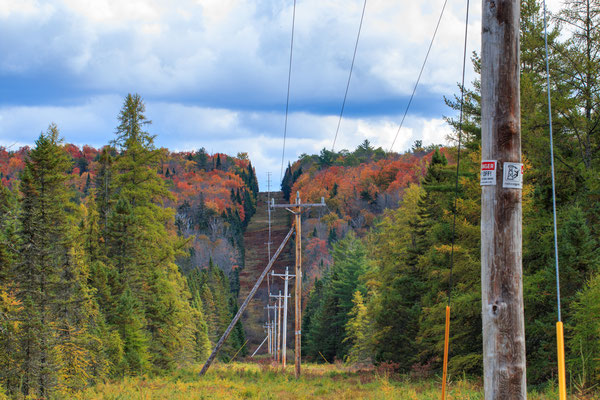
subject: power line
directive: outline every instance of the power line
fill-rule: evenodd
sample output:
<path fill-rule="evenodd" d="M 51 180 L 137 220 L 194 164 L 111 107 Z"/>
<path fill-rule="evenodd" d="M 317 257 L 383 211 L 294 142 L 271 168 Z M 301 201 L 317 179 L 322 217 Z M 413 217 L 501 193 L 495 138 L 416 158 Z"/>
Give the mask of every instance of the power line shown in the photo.
<path fill-rule="evenodd" d="M 461 86 L 460 111 L 458 131 L 458 144 L 457 155 L 456 176 L 454 194 L 453 221 L 452 229 L 451 246 L 450 266 L 449 275 L 448 296 L 446 310 L 445 335 L 444 347 L 443 366 L 442 400 L 446 399 L 447 372 L 449 351 L 450 315 L 450 304 L 453 282 L 454 249 L 456 232 L 456 222 L 457 206 L 460 159 L 462 132 L 464 101 L 467 46 L 469 13 L 470 0 L 467 0 L 466 5 L 465 27 L 463 57 Z"/>
<path fill-rule="evenodd" d="M 357 51 L 357 49 L 361 32 L 367 1 L 365 0 L 364 3 L 357 36 L 351 65 L 348 79 L 343 100 L 334 140 L 332 146 L 332 153 L 334 150 L 335 146 L 342 119 L 348 92 L 353 70 Z"/>
<path fill-rule="evenodd" d="M 400 124 L 389 151 L 391 152 L 399 134 L 413 99 L 427 61 L 434 41 L 444 13 L 445 7 L 446 9 L 447 0 L 445 0 L 442 9 L 432 38 L 423 63 L 420 70 L 418 77 L 406 108 Z"/>
<path fill-rule="evenodd" d="M 294 0 L 293 10 L 292 27 L 291 37 L 290 52 L 289 69 L 288 73 L 287 96 L 286 103 L 285 120 L 284 131 L 283 144 L 281 165 L 280 180 L 282 180 L 283 176 L 283 170 L 285 153 L 285 149 L 287 130 L 288 115 L 289 107 L 290 89 L 292 68 L 294 36 L 295 22 L 296 0 Z"/>
<path fill-rule="evenodd" d="M 556 279 L 557 297 L 558 321 L 561 321 L 561 304 L 560 293 L 559 270 L 558 244 L 557 241 L 557 224 L 556 203 L 555 174 L 554 161 L 553 138 L 552 113 L 550 80 L 549 65 L 549 56 L 547 32 L 546 9 L 546 3 L 544 0 L 544 32 L 546 60 L 546 67 L 547 93 L 548 108 L 549 130 L 551 161 L 552 186 L 553 214 L 554 242 Z"/>
<path fill-rule="evenodd" d="M 465 84 L 465 76 L 467 52 L 467 47 L 469 12 L 469 0 L 467 0 L 464 41 L 463 61 L 462 70 L 461 91 L 459 124 L 458 131 L 458 146 L 457 157 L 456 174 L 454 200 L 453 221 L 452 231 L 451 246 L 450 273 L 449 277 L 448 298 L 448 304 L 450 304 L 450 296 L 451 298 L 453 272 L 454 256 L 455 235 L 456 229 L 457 199 L 458 195 L 459 174 L 461 143 L 462 136 L 464 100 Z"/>

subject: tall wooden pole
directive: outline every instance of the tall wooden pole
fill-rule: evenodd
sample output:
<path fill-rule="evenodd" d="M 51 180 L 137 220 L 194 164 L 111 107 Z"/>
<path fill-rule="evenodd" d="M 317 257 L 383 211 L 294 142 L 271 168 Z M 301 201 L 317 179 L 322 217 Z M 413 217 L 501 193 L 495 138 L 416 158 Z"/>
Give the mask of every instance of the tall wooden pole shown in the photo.
<path fill-rule="evenodd" d="M 482 160 L 496 161 L 496 179 L 482 187 L 481 233 L 482 300 L 484 385 L 485 400 L 515 400 L 526 399 L 525 341 L 522 284 L 522 193 L 518 180 L 522 178 L 521 155 L 519 32 L 520 0 L 483 0 L 481 75 L 482 133 Z"/>
<path fill-rule="evenodd" d="M 299 378 L 301 371 L 301 287 L 302 283 L 301 258 L 301 207 L 300 194 L 297 192 L 296 200 L 295 221 L 296 234 L 295 239 L 296 248 L 295 267 L 295 326 L 295 377 Z"/>
<path fill-rule="evenodd" d="M 295 204 L 274 204 L 273 198 L 271 207 L 276 208 L 284 208 L 292 212 L 295 216 L 295 223 L 294 221 L 296 235 L 295 244 L 296 242 L 296 258 L 295 262 L 296 270 L 295 279 L 296 277 L 295 294 L 295 374 L 298 379 L 300 375 L 301 345 L 301 294 L 302 278 L 301 265 L 302 261 L 301 254 L 301 214 L 302 208 L 321 207 L 326 207 L 324 197 L 321 197 L 321 203 L 310 203 L 302 204 L 300 200 L 300 194 L 297 192 Z M 287 292 L 284 297 L 284 301 L 287 302 Z M 285 365 L 285 346 L 284 348 L 284 367 Z M 287 308 L 284 312 L 284 319 L 285 319 Z M 284 321 L 284 326 L 286 325 Z M 287 268 L 286 273 L 287 276 Z M 287 290 L 287 282 L 286 287 Z"/>

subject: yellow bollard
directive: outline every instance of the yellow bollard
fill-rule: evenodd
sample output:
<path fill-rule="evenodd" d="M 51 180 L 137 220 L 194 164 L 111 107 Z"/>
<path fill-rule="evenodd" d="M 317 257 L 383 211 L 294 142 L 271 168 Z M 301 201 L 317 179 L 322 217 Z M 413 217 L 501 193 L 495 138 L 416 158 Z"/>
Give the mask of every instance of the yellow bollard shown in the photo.
<path fill-rule="evenodd" d="M 446 391 L 447 371 L 448 361 L 449 339 L 450 317 L 450 306 L 446 306 L 446 312 L 445 335 L 444 353 L 443 364 L 443 374 L 442 391 L 442 395 L 441 399 L 444 400 L 446 399 Z"/>
<path fill-rule="evenodd" d="M 566 389 L 565 366 L 564 345 L 564 335 L 563 324 L 560 320 L 556 325 L 557 333 L 557 345 L 559 381 L 559 400 L 567 400 Z"/>

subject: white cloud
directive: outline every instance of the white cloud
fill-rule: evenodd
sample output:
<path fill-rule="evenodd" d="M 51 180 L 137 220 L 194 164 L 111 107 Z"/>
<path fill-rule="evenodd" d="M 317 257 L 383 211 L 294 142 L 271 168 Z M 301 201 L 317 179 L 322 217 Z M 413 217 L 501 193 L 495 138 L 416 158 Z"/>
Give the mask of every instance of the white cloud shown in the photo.
<path fill-rule="evenodd" d="M 13 68 L 25 72 L 44 70 L 69 76 L 83 86 L 103 91 L 130 90 L 153 96 L 175 96 L 182 95 L 214 98 L 236 96 L 246 104 L 256 100 L 265 103 L 284 102 L 289 55 L 292 2 L 269 0 L 251 2 L 239 0 L 134 0 L 125 2 L 118 0 L 57 0 L 41 4 L 28 0 L 18 7 L 12 0 L 0 8 L 0 22 L 11 22 L 1 30 L 12 34 L 16 41 L 3 49 Z M 350 100 L 410 93 L 444 0 L 428 2 L 372 0 L 367 5 Z M 363 2 L 359 0 L 306 0 L 297 2 L 292 89 L 292 102 L 323 101 L 338 101 L 344 89 Z M 437 85 L 444 88 L 453 87 L 460 71 L 461 37 L 462 1 L 450 0 L 427 70 L 422 81 L 423 85 Z M 476 45 L 478 30 L 472 29 L 472 45 Z"/>
<path fill-rule="evenodd" d="M 52 93 L 52 99 L 36 105 L 36 97 L 27 99 L 27 106 L 18 104 L 0 106 L 0 144 L 30 143 L 52 122 L 57 122 L 68 142 L 102 145 L 112 138 L 123 94 L 136 91 L 144 97 L 159 144 L 183 151 L 204 146 L 209 151 L 235 152 L 248 150 L 262 177 L 267 169 L 277 174 L 280 168 L 293 1 L 277 0 L 0 0 L 0 84 L 10 84 L 13 79 L 45 79 L 68 83 Z M 407 97 L 411 93 L 444 0 L 414 1 L 368 0 L 351 87 L 336 149 L 352 149 L 367 137 L 376 146 L 390 147 Z M 286 162 L 304 152 L 317 152 L 332 144 L 364 0 L 298 0 L 286 156 Z M 464 25 L 464 0 L 450 0 L 416 97 L 439 98 L 453 94 L 460 79 Z M 418 138 L 427 143 L 442 143 L 449 130 L 434 109 L 417 113 L 415 101 L 393 150 L 403 150 Z M 481 3 L 472 2 L 468 52 L 480 48 Z M 349 113 L 359 105 L 384 103 L 389 100 L 393 111 L 363 111 L 360 117 Z M 556 11 L 561 0 L 550 0 L 550 9 Z M 29 87 L 33 94 L 44 87 Z M 474 77 L 469 67 L 468 82 Z"/>

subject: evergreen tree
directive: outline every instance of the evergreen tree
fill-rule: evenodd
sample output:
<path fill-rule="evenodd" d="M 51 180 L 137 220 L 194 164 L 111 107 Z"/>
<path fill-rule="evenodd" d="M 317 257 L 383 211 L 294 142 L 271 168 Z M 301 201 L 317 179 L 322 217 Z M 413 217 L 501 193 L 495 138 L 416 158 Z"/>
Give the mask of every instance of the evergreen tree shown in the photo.
<path fill-rule="evenodd" d="M 15 394 L 19 385 L 20 373 L 18 351 L 18 325 L 17 321 L 20 305 L 16 298 L 12 289 L 15 265 L 18 259 L 19 237 L 18 205 L 16 196 L 4 185 L 0 184 L 0 385 L 4 386 L 10 394 Z"/>
<path fill-rule="evenodd" d="M 372 342 L 371 329 L 368 312 L 361 292 L 357 290 L 354 294 L 353 299 L 353 306 L 349 314 L 350 318 L 346 325 L 346 335 L 344 342 L 348 341 L 351 346 L 346 357 L 346 361 L 350 363 L 370 363 L 372 360 L 371 356 L 372 352 Z"/>
<path fill-rule="evenodd" d="M 95 185 L 97 189 L 96 194 L 96 202 L 98 205 L 98 211 L 100 215 L 99 222 L 102 232 L 107 231 L 108 217 L 112 207 L 114 192 L 113 174 L 114 150 L 111 146 L 105 146 L 101 152 L 99 161 L 100 167 L 96 175 L 95 181 Z"/>
<path fill-rule="evenodd" d="M 67 172 L 70 168 L 70 159 L 62 147 L 57 127 L 52 124 L 47 132 L 40 135 L 35 147 L 31 152 L 22 176 L 22 198 L 20 259 L 16 267 L 15 282 L 17 298 L 23 305 L 19 313 L 20 327 L 20 362 L 23 378 L 21 389 L 24 395 L 48 397 L 58 384 L 61 391 L 79 390 L 87 382 L 88 370 L 84 360 L 93 356 L 85 344 L 88 339 L 95 340 L 90 329 L 97 319 L 97 311 L 87 285 L 87 272 L 76 241 L 75 222 L 67 213 L 75 208 L 70 202 L 71 194 L 66 184 Z M 72 348 L 78 351 L 65 351 Z"/>
<path fill-rule="evenodd" d="M 292 176 L 291 164 L 289 162 L 288 165 L 283 176 L 281 184 L 281 190 L 283 194 L 283 197 L 285 201 L 289 201 L 290 200 L 290 196 L 292 185 L 293 185 Z"/>
<path fill-rule="evenodd" d="M 329 361 L 335 358 L 342 360 L 347 354 L 350 344 L 344 341 L 346 334 L 346 327 L 353 305 L 352 298 L 356 290 L 367 292 L 364 286 L 360 281 L 360 277 L 367 271 L 368 262 L 366 256 L 366 249 L 360 240 L 351 231 L 345 238 L 337 242 L 333 249 L 333 265 L 330 273 L 324 281 L 324 288 L 321 301 L 308 322 L 310 326 L 309 334 L 305 335 L 311 344 L 319 344 L 317 348 L 308 347 L 312 354 L 308 352 L 307 356 L 312 356 L 316 359 L 319 350 Z M 316 297 L 321 293 L 315 292 Z"/>
<path fill-rule="evenodd" d="M 202 148 L 196 152 L 194 156 L 194 159 L 196 163 L 199 170 L 207 170 L 208 164 L 208 155 L 206 152 L 205 148 Z"/>
<path fill-rule="evenodd" d="M 417 185 L 411 185 L 405 192 L 401 205 L 397 210 L 389 211 L 368 240 L 371 245 L 371 257 L 375 262 L 374 270 L 367 273 L 368 290 L 373 294 L 368 306 L 374 322 L 374 347 L 376 361 L 389 361 L 399 362 L 405 370 L 417 361 L 417 347 L 416 343 L 421 309 L 420 303 L 424 285 L 424 279 L 415 262 L 415 254 L 418 254 L 417 245 L 417 232 L 414 228 L 418 219 L 418 204 L 425 191 Z"/>
<path fill-rule="evenodd" d="M 185 242 L 176 236 L 173 210 L 162 205 L 172 197 L 156 170 L 161 158 L 161 151 L 154 148 L 154 136 L 143 130 L 151 122 L 144 116 L 145 106 L 139 95 L 130 95 L 126 97 L 120 114 L 115 147 L 121 151 L 114 163 L 114 183 L 118 190 L 113 199 L 116 203 L 110 218 L 110 237 L 107 241 L 110 245 L 109 261 L 114 268 L 117 279 L 113 288 L 113 296 L 120 299 L 117 309 L 128 310 L 129 328 L 121 331 L 123 341 L 128 372 L 142 372 L 149 364 L 156 370 L 167 370 L 173 368 L 177 363 L 189 361 L 193 354 L 195 330 L 189 293 L 184 280 L 175 264 L 175 258 L 185 246 Z M 122 317 L 118 311 L 108 319 L 115 322 Z"/>
<path fill-rule="evenodd" d="M 600 383 L 600 358 L 597 357 L 600 352 L 600 320 L 597 315 L 600 315 L 600 273 L 596 272 L 592 277 L 578 294 L 572 305 L 573 318 L 570 339 L 568 340 L 566 348 L 570 351 L 569 363 L 571 376 L 576 379 L 583 389 L 593 387 Z"/>

